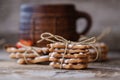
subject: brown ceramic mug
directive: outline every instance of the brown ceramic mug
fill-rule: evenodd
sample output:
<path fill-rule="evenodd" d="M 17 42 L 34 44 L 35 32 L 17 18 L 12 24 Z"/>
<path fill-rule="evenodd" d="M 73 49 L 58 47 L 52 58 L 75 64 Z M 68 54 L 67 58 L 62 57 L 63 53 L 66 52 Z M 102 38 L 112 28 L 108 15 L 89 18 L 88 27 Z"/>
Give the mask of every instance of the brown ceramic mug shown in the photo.
<path fill-rule="evenodd" d="M 36 43 L 36 41 L 40 39 L 40 34 L 44 32 L 48 32 L 58 35 L 62 36 L 67 39 L 70 40 L 76 40 L 78 39 L 80 35 L 82 35 L 86 34 L 89 30 L 91 26 L 91 22 L 92 22 L 90 15 L 84 12 L 78 11 L 75 10 L 75 6 L 70 4 L 58 4 L 54 5 L 53 4 L 49 5 L 22 5 L 21 8 L 21 12 L 20 29 L 20 39 L 24 39 L 26 40 L 30 39 L 31 40 L 35 43 Z M 87 23 L 85 28 L 81 33 L 77 33 L 76 30 L 76 20 L 80 18 L 85 18 Z"/>

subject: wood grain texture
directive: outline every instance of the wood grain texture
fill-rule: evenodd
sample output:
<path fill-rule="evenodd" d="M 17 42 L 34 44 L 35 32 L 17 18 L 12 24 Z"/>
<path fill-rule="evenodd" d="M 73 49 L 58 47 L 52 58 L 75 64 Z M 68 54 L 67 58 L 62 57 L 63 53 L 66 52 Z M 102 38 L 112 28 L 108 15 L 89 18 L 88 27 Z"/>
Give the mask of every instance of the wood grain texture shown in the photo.
<path fill-rule="evenodd" d="M 12 79 L 19 80 L 34 80 L 32 79 L 39 80 L 61 80 L 59 79 L 66 80 L 82 80 L 80 79 L 89 80 L 119 80 L 120 78 L 120 56 L 119 52 L 110 52 L 109 56 L 109 60 L 105 62 L 99 62 L 91 63 L 88 65 L 88 69 L 84 70 L 64 70 L 54 69 L 46 64 L 27 65 L 20 65 L 16 63 L 16 60 L 13 60 L 8 58 L 8 54 L 2 50 L 0 50 L 0 65 L 3 65 L 1 66 L 0 67 L 0 80 L 8 80 Z"/>

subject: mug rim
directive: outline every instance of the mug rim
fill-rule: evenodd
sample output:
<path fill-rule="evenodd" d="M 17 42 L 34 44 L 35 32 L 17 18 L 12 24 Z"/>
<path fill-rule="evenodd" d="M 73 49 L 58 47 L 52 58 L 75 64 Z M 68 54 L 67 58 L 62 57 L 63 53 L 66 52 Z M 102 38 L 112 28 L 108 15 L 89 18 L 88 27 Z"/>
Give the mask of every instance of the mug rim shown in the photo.
<path fill-rule="evenodd" d="M 28 8 L 41 7 L 74 7 L 74 4 L 22 4 L 20 8 L 23 9 Z"/>

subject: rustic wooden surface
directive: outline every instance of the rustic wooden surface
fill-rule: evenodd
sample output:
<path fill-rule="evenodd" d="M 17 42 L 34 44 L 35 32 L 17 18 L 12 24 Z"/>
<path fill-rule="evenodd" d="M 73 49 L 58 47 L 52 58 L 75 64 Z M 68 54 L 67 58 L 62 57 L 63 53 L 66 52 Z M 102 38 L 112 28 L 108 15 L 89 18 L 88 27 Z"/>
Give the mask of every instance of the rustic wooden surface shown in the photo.
<path fill-rule="evenodd" d="M 20 65 L 16 63 L 16 60 L 13 60 L 9 59 L 8 55 L 5 51 L 1 50 L 0 51 L 0 80 L 34 80 L 32 79 L 39 80 L 62 80 L 60 79 L 65 80 L 81 80 L 79 79 L 88 80 L 109 80 L 107 79 L 112 80 L 120 80 L 120 56 L 119 52 L 110 52 L 109 55 L 110 60 L 109 60 L 105 62 L 101 62 L 97 63 L 99 62 L 91 63 L 89 64 L 89 68 L 85 70 L 64 70 L 54 69 L 49 66 L 44 64 L 30 65 Z"/>

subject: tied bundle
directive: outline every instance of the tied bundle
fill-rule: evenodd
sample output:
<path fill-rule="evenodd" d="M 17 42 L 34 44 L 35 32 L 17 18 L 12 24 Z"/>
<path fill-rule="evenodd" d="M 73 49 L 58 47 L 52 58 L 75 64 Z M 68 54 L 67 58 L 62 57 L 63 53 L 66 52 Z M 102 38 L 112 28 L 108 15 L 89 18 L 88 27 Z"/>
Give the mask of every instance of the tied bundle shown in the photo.
<path fill-rule="evenodd" d="M 18 59 L 17 62 L 17 63 L 22 64 L 33 64 L 38 63 L 49 62 L 49 55 L 48 57 L 49 52 L 48 48 L 44 47 L 41 48 L 37 47 L 30 46 L 26 46 L 20 43 L 19 43 L 21 46 L 21 48 L 18 48 L 14 46 L 8 46 L 6 49 L 7 52 L 10 53 L 10 58 L 14 59 Z"/>
<path fill-rule="evenodd" d="M 105 36 L 108 35 L 111 32 L 111 28 L 110 27 L 108 27 L 102 31 L 100 35 L 96 37 L 97 42 L 94 43 L 94 44 L 92 44 L 93 47 L 92 47 L 89 49 L 89 62 L 93 62 L 93 61 L 105 61 L 108 60 L 108 57 L 107 55 L 109 50 L 108 47 L 104 42 L 101 42 L 102 39 L 104 39 Z M 82 36 L 79 38 L 79 41 L 84 40 L 84 39 L 87 39 L 87 37 L 86 36 Z M 97 50 L 98 50 L 99 53 L 99 55 L 97 54 L 97 52 L 96 52 L 95 48 L 93 49 L 93 47 L 96 47 Z M 96 58 L 96 59 L 95 59 Z"/>
<path fill-rule="evenodd" d="M 63 66 L 62 67 L 65 57 L 65 56 L 68 50 L 68 45 L 71 44 L 74 46 L 75 45 L 84 45 L 91 46 L 93 49 L 94 47 L 94 49 L 97 53 L 97 55 L 95 59 L 94 58 L 94 62 L 97 58 L 98 59 L 99 54 L 100 54 L 98 49 L 93 45 L 96 41 L 96 38 L 94 37 L 89 38 L 82 40 L 78 42 L 70 41 L 60 36 L 51 34 L 52 33 L 44 32 L 46 33 L 42 33 L 40 36 L 41 39 L 36 42 L 39 43 L 45 40 L 53 43 L 58 43 L 59 42 L 64 44 L 65 46 L 64 47 L 64 51 L 62 56 L 62 60 L 59 62 L 61 62 L 60 66 L 60 70 L 62 68 Z"/>
<path fill-rule="evenodd" d="M 23 57 L 25 61 L 25 63 L 29 64 L 28 60 L 27 59 L 26 55 L 27 53 L 28 55 L 29 51 L 33 52 L 33 54 L 34 54 L 38 57 L 41 55 L 37 53 L 39 52 L 36 51 L 37 47 L 26 46 L 20 43 L 20 44 L 25 50 L 24 54 L 23 52 L 24 56 Z"/>

